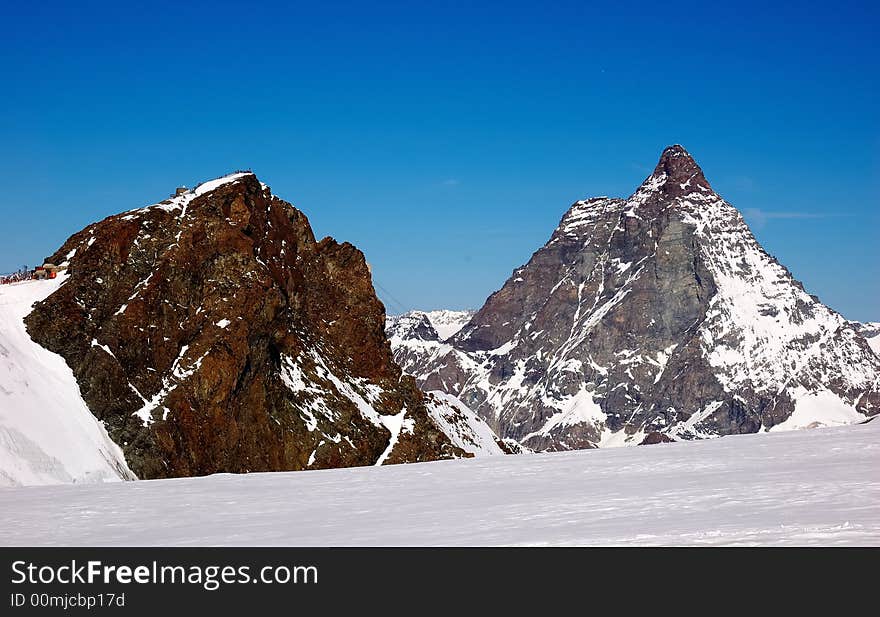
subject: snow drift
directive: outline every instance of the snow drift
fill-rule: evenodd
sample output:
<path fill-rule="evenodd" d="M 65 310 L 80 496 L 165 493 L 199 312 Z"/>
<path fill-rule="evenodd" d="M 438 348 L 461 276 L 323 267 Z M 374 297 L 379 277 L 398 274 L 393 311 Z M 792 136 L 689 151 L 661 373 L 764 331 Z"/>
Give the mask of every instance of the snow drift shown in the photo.
<path fill-rule="evenodd" d="M 65 283 L 66 276 L 62 275 L 54 280 L 25 282 L 0 286 L 0 485 L 30 485 L 77 482 L 111 481 L 135 477 L 128 469 L 121 451 L 110 439 L 102 423 L 92 415 L 82 398 L 72 372 L 63 359 L 33 342 L 26 332 L 23 319 L 31 310 L 33 304 L 45 298 Z"/>

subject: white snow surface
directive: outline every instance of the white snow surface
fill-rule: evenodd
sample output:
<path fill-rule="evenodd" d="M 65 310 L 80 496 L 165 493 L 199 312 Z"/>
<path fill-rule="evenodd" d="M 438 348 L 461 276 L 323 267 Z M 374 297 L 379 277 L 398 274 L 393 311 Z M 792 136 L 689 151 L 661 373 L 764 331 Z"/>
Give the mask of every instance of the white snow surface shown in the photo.
<path fill-rule="evenodd" d="M 195 187 L 192 192 L 197 196 L 202 195 L 217 189 L 222 185 L 235 182 L 245 177 L 253 176 L 253 172 L 238 172 L 229 174 L 213 180 L 204 182 Z"/>
<path fill-rule="evenodd" d="M 0 545 L 193 545 L 394 546 L 407 545 L 476 546 L 499 545 L 880 545 L 880 420 L 868 424 L 638 447 L 509 456 L 391 466 L 148 481 L 110 485 L 55 486 L 0 489 Z"/>
<path fill-rule="evenodd" d="M 135 478 L 128 469 L 121 451 L 110 439 L 103 425 L 91 413 L 82 399 L 73 373 L 62 358 L 35 343 L 27 334 L 23 320 L 31 311 L 34 303 L 48 297 L 66 281 L 66 273 L 56 279 L 45 281 L 32 281 L 0 286 L 0 486 L 114 481 Z"/>
<path fill-rule="evenodd" d="M 411 433 L 415 423 L 410 419 L 406 419 L 407 410 L 405 406 L 398 414 L 391 416 L 380 416 L 382 423 L 391 435 L 388 445 L 375 464 L 377 467 L 383 465 L 393 451 L 397 443 L 402 432 L 406 432 Z"/>

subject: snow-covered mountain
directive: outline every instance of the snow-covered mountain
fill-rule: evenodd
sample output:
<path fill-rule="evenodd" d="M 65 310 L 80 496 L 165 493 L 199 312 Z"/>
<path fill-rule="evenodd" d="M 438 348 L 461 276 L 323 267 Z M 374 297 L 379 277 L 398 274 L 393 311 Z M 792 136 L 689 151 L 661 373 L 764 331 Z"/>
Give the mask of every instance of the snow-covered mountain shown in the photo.
<path fill-rule="evenodd" d="M 737 210 L 713 191 L 700 168 L 681 145 L 665 149 L 654 171 L 629 199 L 595 198 L 577 202 L 567 211 L 546 245 L 512 275 L 460 331 L 444 342 L 428 336 L 391 336 L 396 361 L 426 389 L 451 393 L 484 418 L 501 437 L 513 438 L 534 449 L 555 450 L 641 443 L 667 437 L 684 439 L 857 422 L 880 411 L 880 360 L 854 325 L 807 293 L 790 272 L 760 246 Z"/>
<path fill-rule="evenodd" d="M 210 181 L 158 203 L 112 216 L 75 234 L 47 261 L 67 267 L 65 276 L 54 281 L 0 286 L 0 364 L 0 482 L 27 484 L 127 477 L 154 478 L 255 471 L 295 470 L 422 461 L 498 453 L 501 449 L 484 422 L 442 397 L 427 397 L 393 361 L 384 331 L 385 312 L 375 293 L 364 255 L 351 244 L 315 238 L 304 214 L 276 196 L 251 172 L 240 172 Z"/>
<path fill-rule="evenodd" d="M 389 315 L 386 320 L 386 331 L 389 337 L 396 337 L 401 339 L 418 338 L 422 340 L 435 340 L 444 341 L 454 335 L 473 317 L 475 311 L 466 310 L 462 311 L 447 310 L 419 311 L 415 310 L 399 315 Z"/>
<path fill-rule="evenodd" d="M 406 370 L 412 371 L 429 364 L 428 358 L 432 356 L 443 356 L 451 347 L 445 340 L 456 333 L 473 317 L 474 311 L 447 311 L 441 310 L 428 312 L 415 310 L 399 315 L 388 316 L 386 320 L 386 333 L 392 348 L 395 361 Z M 432 381 L 425 389 L 444 392 L 452 392 L 449 388 Z M 437 315 L 441 316 L 439 327 L 450 335 L 442 338 L 435 323 Z M 428 375 L 415 375 L 418 379 Z"/>

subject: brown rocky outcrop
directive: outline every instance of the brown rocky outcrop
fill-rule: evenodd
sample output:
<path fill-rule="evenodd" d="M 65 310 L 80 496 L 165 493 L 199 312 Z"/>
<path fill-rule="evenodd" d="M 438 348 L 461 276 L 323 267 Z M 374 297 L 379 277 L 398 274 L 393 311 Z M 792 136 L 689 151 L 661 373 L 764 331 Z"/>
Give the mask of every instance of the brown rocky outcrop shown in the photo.
<path fill-rule="evenodd" d="M 394 362 L 384 332 L 385 312 L 374 291 L 364 255 L 352 245 L 325 238 L 317 242 L 304 214 L 273 194 L 249 171 L 212 181 L 156 205 L 112 216 L 75 234 L 47 261 L 68 264 L 68 281 L 25 319 L 32 339 L 64 357 L 75 373 L 84 400 L 123 450 L 130 468 L 141 478 L 202 475 L 207 473 L 293 470 L 433 460 L 464 455 L 427 417 L 422 393 Z"/>
<path fill-rule="evenodd" d="M 676 441 L 664 433 L 654 431 L 647 434 L 644 438 L 638 445 L 654 445 L 664 443 L 671 443 Z"/>

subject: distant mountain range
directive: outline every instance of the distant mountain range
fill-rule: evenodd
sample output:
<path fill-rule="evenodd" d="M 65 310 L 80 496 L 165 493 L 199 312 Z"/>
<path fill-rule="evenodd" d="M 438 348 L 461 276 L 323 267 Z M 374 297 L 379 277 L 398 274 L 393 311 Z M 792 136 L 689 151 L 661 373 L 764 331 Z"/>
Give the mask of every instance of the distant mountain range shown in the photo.
<path fill-rule="evenodd" d="M 476 312 L 472 310 L 444 310 L 422 311 L 414 310 L 401 315 L 389 315 L 386 319 L 386 332 L 390 338 L 432 340 L 445 341 L 459 331 L 464 325 L 468 323 Z"/>

